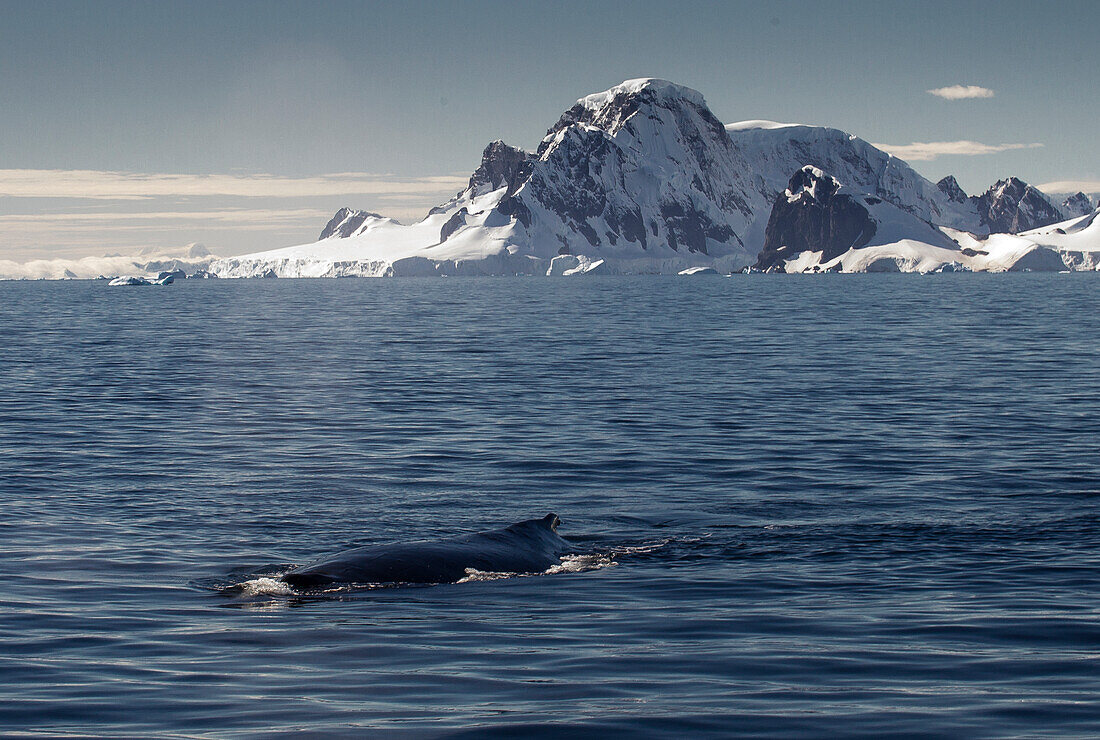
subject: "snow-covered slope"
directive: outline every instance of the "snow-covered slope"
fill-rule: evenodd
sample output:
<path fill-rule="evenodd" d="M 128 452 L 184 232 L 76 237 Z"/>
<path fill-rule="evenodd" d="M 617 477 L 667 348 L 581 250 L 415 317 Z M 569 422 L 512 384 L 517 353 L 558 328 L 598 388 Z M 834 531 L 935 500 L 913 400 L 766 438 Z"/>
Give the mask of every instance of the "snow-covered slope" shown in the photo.
<path fill-rule="evenodd" d="M 726 127 L 747 168 L 752 172 L 753 189 L 760 195 L 759 207 L 765 216 L 756 219 L 747 239 L 759 249 L 763 242 L 764 230 L 772 204 L 779 193 L 783 192 L 792 174 L 805 165 L 811 165 L 834 177 L 850 192 L 876 196 L 925 221 L 980 231 L 980 219 L 972 203 L 954 201 L 944 191 L 915 171 L 905 162 L 844 131 L 826 127 L 753 121 L 730 124 Z"/>
<path fill-rule="evenodd" d="M 620 272 L 677 272 L 700 264 L 728 271 L 750 264 L 756 249 L 747 249 L 742 236 L 760 212 L 760 198 L 745 199 L 752 190 L 745 162 L 698 92 L 663 80 L 630 80 L 605 92 L 581 98 L 552 126 L 534 154 L 523 152 L 496 141 L 489 145 L 468 187 L 414 226 L 402 226 L 371 217 L 355 223 L 347 237 L 224 260 L 215 266 L 219 275 L 230 277 L 260 275 L 296 276 L 488 273 L 546 273 L 554 256 L 568 253 L 605 261 Z M 345 211 L 332 220 L 344 223 L 354 214 Z M 339 233 L 339 224 L 330 224 L 329 236 Z"/>
<path fill-rule="evenodd" d="M 976 197 L 929 182 L 904 162 L 845 132 L 823 127 L 753 120 L 725 126 L 709 110 L 701 93 L 664 80 L 636 79 L 580 99 L 555 122 L 533 153 L 497 141 L 489 144 L 467 187 L 416 224 L 404 225 L 371 213 L 343 209 L 324 227 L 319 242 L 219 260 L 212 269 L 223 277 L 468 274 L 587 274 L 593 270 L 626 273 L 676 273 L 701 266 L 728 272 L 753 263 L 763 247 L 772 206 L 795 172 L 809 164 L 828 173 L 875 214 L 878 244 L 889 235 L 938 245 L 944 236 L 931 225 L 987 234 L 992 197 Z M 1030 218 L 1038 190 L 1003 187 L 997 211 L 1015 214 L 1022 210 L 1009 200 L 1017 191 L 1031 199 L 1024 210 Z M 1012 221 L 1022 229 L 1036 224 L 1025 218 Z"/>
<path fill-rule="evenodd" d="M 401 225 L 397 221 L 383 217 L 379 214 L 360 210 L 341 208 L 326 225 L 318 237 L 318 241 L 333 238 L 346 238 L 354 236 L 382 224 Z"/>
<path fill-rule="evenodd" d="M 915 272 L 966 271 L 1004 272 L 1013 271 L 1100 271 L 1100 208 L 1091 214 L 1019 234 L 996 234 L 981 236 L 945 227 L 940 228 L 954 243 L 906 238 L 891 242 L 848 249 L 839 255 L 823 259 L 822 253 L 805 251 L 781 262 L 785 272 Z"/>
<path fill-rule="evenodd" d="M 905 240 L 916 241 L 941 250 L 958 250 L 958 245 L 941 231 L 908 211 L 875 195 L 851 193 L 835 178 L 815 167 L 807 165 L 795 173 L 782 194 L 776 198 L 765 232 L 765 244 L 758 257 L 756 269 L 767 271 L 804 271 L 829 264 L 846 253 Z"/>

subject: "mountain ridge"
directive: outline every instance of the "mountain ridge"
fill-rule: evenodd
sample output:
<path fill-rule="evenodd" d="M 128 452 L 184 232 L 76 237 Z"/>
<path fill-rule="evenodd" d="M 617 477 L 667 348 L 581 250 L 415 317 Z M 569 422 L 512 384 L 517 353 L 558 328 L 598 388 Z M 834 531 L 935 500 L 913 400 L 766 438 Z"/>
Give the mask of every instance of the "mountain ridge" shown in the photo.
<path fill-rule="evenodd" d="M 1020 231 L 1046 225 L 1064 215 L 1037 190 L 1015 178 L 1002 181 L 981 196 L 966 196 L 953 177 L 934 185 L 903 161 L 850 134 L 834 128 L 758 121 L 722 125 L 699 92 L 664 80 L 643 77 L 579 99 L 549 128 L 533 153 L 496 140 L 488 145 L 466 188 L 407 227 L 369 212 L 343 209 L 328 223 L 319 242 L 217 261 L 215 271 L 228 278 L 270 273 L 281 276 L 441 274 L 547 274 L 555 258 L 567 255 L 620 272 L 675 272 L 702 267 L 736 271 L 758 260 L 777 198 L 805 165 L 817 167 L 841 184 L 845 195 L 876 198 L 913 218 L 913 229 L 927 237 L 930 228 L 943 227 L 983 236 L 1004 226 Z M 892 212 L 883 217 L 895 224 L 905 220 Z"/>

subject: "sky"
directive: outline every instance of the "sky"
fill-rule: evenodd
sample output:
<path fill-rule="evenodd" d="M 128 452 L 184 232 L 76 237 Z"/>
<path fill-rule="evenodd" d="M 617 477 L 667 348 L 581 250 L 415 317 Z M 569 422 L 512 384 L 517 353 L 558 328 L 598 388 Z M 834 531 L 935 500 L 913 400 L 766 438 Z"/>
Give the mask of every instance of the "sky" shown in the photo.
<path fill-rule="evenodd" d="M 1079 2 L 782 2 L 599 2 L 418 2 L 131 0 L 0 2 L 0 261 L 69 258 L 200 243 L 225 256 L 313 241 L 335 209 L 346 205 L 412 221 L 463 187 L 487 142 L 498 139 L 533 150 L 549 126 L 578 98 L 630 78 L 660 77 L 696 88 L 721 121 L 764 119 L 834 126 L 889 149 L 932 180 L 954 173 L 967 193 L 981 192 L 996 180 L 1013 174 L 1049 190 L 1100 190 L 1100 164 L 1095 133 L 1100 107 L 1098 81 L 1100 2 Z"/>

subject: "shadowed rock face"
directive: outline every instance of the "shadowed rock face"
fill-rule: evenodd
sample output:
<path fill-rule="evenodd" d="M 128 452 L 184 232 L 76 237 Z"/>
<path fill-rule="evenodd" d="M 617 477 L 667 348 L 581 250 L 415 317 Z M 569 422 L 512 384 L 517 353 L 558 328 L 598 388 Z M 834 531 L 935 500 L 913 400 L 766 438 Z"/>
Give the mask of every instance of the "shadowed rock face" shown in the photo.
<path fill-rule="evenodd" d="M 755 267 L 762 270 L 782 270 L 784 262 L 805 251 L 823 252 L 820 262 L 826 262 L 845 253 L 850 249 L 867 245 L 876 233 L 876 224 L 865 207 L 849 196 L 838 193 L 841 185 L 836 179 L 815 168 L 808 166 L 797 171 L 791 179 L 787 190 L 776 198 L 765 232 L 765 242 Z"/>
<path fill-rule="evenodd" d="M 508 186 L 507 196 L 515 193 L 527 175 L 523 167 L 531 156 L 525 151 L 498 140 L 487 145 L 483 153 L 481 164 L 472 175 L 469 184 L 469 188 L 479 193 L 487 193 L 498 189 L 504 185 Z"/>
<path fill-rule="evenodd" d="M 584 249 L 614 247 L 632 243 L 644 250 L 656 242 L 682 252 L 708 253 L 708 244 L 742 246 L 729 220 L 740 223 L 750 211 L 734 186 L 733 150 L 728 134 L 698 93 L 659 80 L 637 86 L 621 85 L 596 102 L 585 98 L 569 109 L 547 133 L 536 153 L 510 171 L 509 189 L 496 210 L 529 228 L 540 217 L 542 227 L 563 242 Z M 672 185 L 672 173 L 683 174 Z"/>
<path fill-rule="evenodd" d="M 360 210 L 354 210 L 346 208 L 341 208 L 326 225 L 317 240 L 321 240 L 331 237 L 347 238 L 354 233 L 370 218 L 380 219 L 384 218 L 379 214 Z"/>
<path fill-rule="evenodd" d="M 1082 192 L 1079 192 L 1066 198 L 1060 205 L 1065 216 L 1069 218 L 1086 215 L 1092 212 L 1094 209 L 1093 203 L 1088 195 Z"/>
<path fill-rule="evenodd" d="M 450 236 L 457 230 L 466 225 L 466 218 L 468 215 L 468 209 L 463 207 L 451 216 L 441 229 L 440 238 L 440 243 L 444 242 Z"/>
<path fill-rule="evenodd" d="M 947 196 L 950 201 L 958 203 L 964 203 L 968 197 L 952 174 L 941 179 L 937 184 L 937 188 Z"/>
<path fill-rule="evenodd" d="M 999 181 L 983 194 L 970 199 L 975 202 L 982 224 L 988 228 L 991 233 L 1018 233 L 1055 223 L 1063 219 L 1062 214 L 1041 192 L 1015 177 Z"/>

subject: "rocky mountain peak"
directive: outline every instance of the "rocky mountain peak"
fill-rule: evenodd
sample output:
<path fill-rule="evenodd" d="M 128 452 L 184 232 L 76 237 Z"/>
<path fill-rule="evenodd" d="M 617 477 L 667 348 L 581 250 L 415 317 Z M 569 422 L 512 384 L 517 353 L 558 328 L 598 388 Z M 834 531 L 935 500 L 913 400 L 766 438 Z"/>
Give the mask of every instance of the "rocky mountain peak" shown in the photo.
<path fill-rule="evenodd" d="M 804 200 L 823 204 L 839 191 L 841 184 L 836 178 L 826 174 L 818 168 L 807 164 L 793 174 L 784 195 L 790 204 Z"/>
<path fill-rule="evenodd" d="M 727 254 L 744 248 L 736 230 L 742 229 L 752 212 L 745 199 L 739 177 L 744 169 L 725 130 L 698 92 L 666 81 L 647 78 L 627 81 L 606 91 L 579 99 L 550 129 L 533 156 L 497 142 L 487 147 L 481 168 L 471 181 L 472 191 L 459 195 L 461 200 L 507 183 L 507 190 L 487 219 L 513 228 L 511 238 L 522 238 L 542 249 L 565 247 L 571 250 L 647 249 L 655 245 L 675 252 L 708 254 L 712 248 Z"/>
<path fill-rule="evenodd" d="M 332 237 L 339 238 L 345 238 L 353 235 L 370 219 L 384 219 L 380 214 L 359 210 L 350 209 L 345 207 L 338 210 L 325 226 L 318 238 L 319 241 Z"/>
<path fill-rule="evenodd" d="M 564 255 L 607 270 L 626 273 L 677 272 L 706 265 L 720 271 L 740 269 L 759 257 L 760 268 L 867 270 L 887 253 L 889 264 L 924 270 L 946 260 L 976 269 L 1007 269 L 1018 261 L 986 252 L 986 233 L 1026 230 L 1064 219 L 1044 195 L 1017 178 L 1005 179 L 982 195 L 968 198 L 952 176 L 933 184 L 904 162 L 861 138 L 836 129 L 755 120 L 723 127 L 695 90 L 648 78 L 628 81 L 603 92 L 581 98 L 560 116 L 534 154 L 497 141 L 488 144 L 467 188 L 432 210 L 424 220 L 408 227 L 366 212 L 343 209 L 325 226 L 319 243 L 230 258 L 215 271 L 223 275 L 418 274 L 555 274 L 554 260 Z M 1076 235 L 1053 229 L 1051 240 L 1081 241 Z M 1095 266 L 1094 257 L 1077 257 L 1078 264 Z M 950 238 L 938 227 L 950 227 L 961 241 Z"/>
<path fill-rule="evenodd" d="M 700 127 L 690 121 L 693 112 L 701 121 L 701 127 L 720 140 L 728 141 L 723 124 L 710 111 L 701 93 L 685 86 L 654 78 L 642 78 L 626 81 L 608 90 L 583 97 L 564 113 L 556 124 L 549 129 L 538 151 L 541 156 L 561 130 L 579 124 L 595 127 L 614 137 L 624 130 L 630 128 L 630 121 L 641 111 L 646 120 L 670 120 L 668 115 L 662 116 L 659 111 L 663 109 L 682 128 L 689 129 L 681 132 L 691 137 L 698 134 L 690 129 Z M 636 127 L 631 133 L 637 139 L 640 133 Z"/>
<path fill-rule="evenodd" d="M 1094 210 L 1094 205 L 1088 195 L 1082 192 L 1079 192 L 1064 199 L 1061 204 L 1061 208 L 1065 216 L 1071 218 L 1086 215 L 1090 213 Z"/>
<path fill-rule="evenodd" d="M 997 181 L 987 192 L 992 193 L 995 198 L 1010 198 L 1018 200 L 1022 198 L 1029 186 L 1026 182 L 1014 176 Z"/>
<path fill-rule="evenodd" d="M 993 233 L 1016 233 L 1042 227 L 1062 220 L 1062 212 L 1052 204 L 1042 192 L 1016 177 L 1011 177 L 999 181 L 983 194 L 972 198 L 976 206 L 983 225 Z"/>
<path fill-rule="evenodd" d="M 850 249 L 865 246 L 875 235 L 877 226 L 866 207 L 855 198 L 839 193 L 841 185 L 837 179 L 812 166 L 805 166 L 794 173 L 785 191 L 776 198 L 765 231 L 765 241 L 755 266 L 760 270 L 783 271 L 784 262 L 805 251 L 822 253 L 819 261 L 823 263 L 843 254 Z"/>
<path fill-rule="evenodd" d="M 522 149 L 508 145 L 499 139 L 487 145 L 483 152 L 481 163 L 472 175 L 469 182 L 469 189 L 478 195 L 496 190 L 503 186 L 508 185 L 508 195 L 513 194 L 521 184 L 524 176 L 524 166 L 531 155 Z"/>
<path fill-rule="evenodd" d="M 964 203 L 968 196 L 958 183 L 956 179 L 953 175 L 949 175 L 937 182 L 937 188 L 946 195 L 949 200 L 956 203 Z"/>

